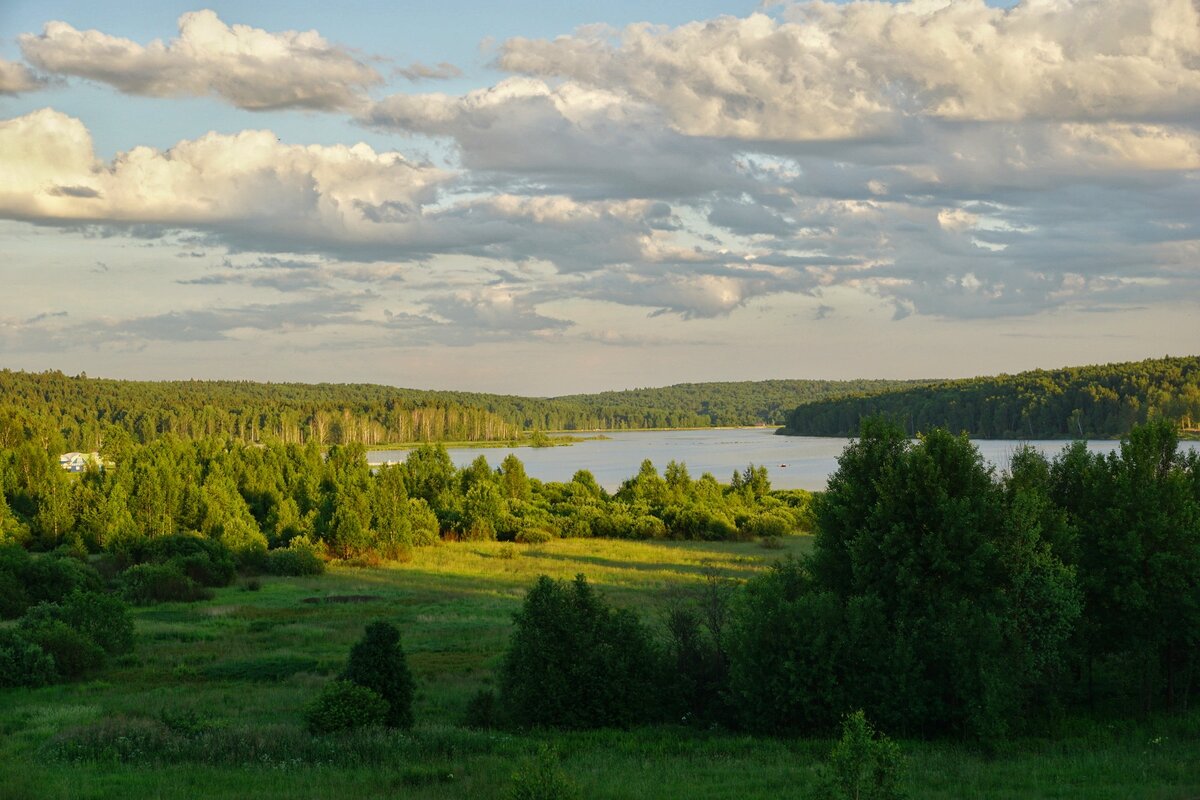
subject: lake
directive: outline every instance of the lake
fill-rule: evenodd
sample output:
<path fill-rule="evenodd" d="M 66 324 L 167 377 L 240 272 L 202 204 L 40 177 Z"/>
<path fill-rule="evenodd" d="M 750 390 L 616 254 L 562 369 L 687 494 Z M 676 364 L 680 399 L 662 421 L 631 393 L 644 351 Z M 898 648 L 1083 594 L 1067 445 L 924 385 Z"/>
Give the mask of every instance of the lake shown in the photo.
<path fill-rule="evenodd" d="M 636 474 L 643 459 L 650 459 L 661 473 L 670 460 L 685 462 L 693 479 L 709 471 L 722 482 L 728 482 L 734 470 L 742 470 L 750 463 L 767 466 L 773 488 L 823 489 L 848 441 L 842 438 L 776 436 L 773 428 L 723 429 L 610 432 L 606 440 L 588 440 L 571 445 L 545 448 L 455 448 L 448 450 L 455 464 L 462 468 L 482 454 L 494 468 L 510 453 L 517 454 L 529 475 L 544 481 L 568 481 L 578 469 L 588 469 L 605 489 L 616 490 L 624 480 Z M 1028 444 L 1049 455 L 1057 454 L 1068 442 L 1058 441 L 975 440 L 986 461 L 1003 470 L 1017 447 Z M 404 460 L 407 449 L 371 451 L 368 456 L 372 464 Z M 1091 451 L 1107 453 L 1117 448 L 1117 441 L 1098 440 L 1087 443 Z M 1200 441 L 1182 442 L 1183 448 L 1200 449 Z"/>

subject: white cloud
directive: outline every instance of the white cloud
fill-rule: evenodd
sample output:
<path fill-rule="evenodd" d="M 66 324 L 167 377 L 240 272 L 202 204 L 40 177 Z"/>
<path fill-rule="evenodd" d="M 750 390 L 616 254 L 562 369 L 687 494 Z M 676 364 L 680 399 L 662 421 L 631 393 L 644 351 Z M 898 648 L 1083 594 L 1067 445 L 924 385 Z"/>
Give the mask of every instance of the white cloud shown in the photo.
<path fill-rule="evenodd" d="M 43 222 L 148 224 L 214 230 L 268 238 L 352 244 L 363 241 L 396 239 L 408 222 L 378 224 L 367 219 L 362 208 L 386 206 L 417 209 L 434 198 L 439 185 L 453 177 L 440 169 L 408 162 L 396 152 L 378 153 L 366 145 L 306 146 L 283 144 L 270 131 L 247 131 L 234 135 L 210 133 L 198 139 L 181 142 L 166 152 L 139 146 L 104 164 L 95 157 L 89 132 L 80 121 L 49 108 L 0 123 L 0 215 Z"/>
<path fill-rule="evenodd" d="M 0 96 L 7 95 L 13 95 L 38 89 L 45 85 L 45 81 L 35 74 L 25 65 L 0 58 Z"/>
<path fill-rule="evenodd" d="M 127 94 L 167 97 L 215 95 L 243 109 L 264 110 L 285 108 L 342 109 L 357 105 L 366 89 L 383 81 L 376 70 L 345 48 L 330 44 L 315 31 L 287 31 L 275 33 L 244 25 L 227 25 L 211 9 L 186 13 L 179 18 L 179 37 L 169 42 L 155 40 L 146 45 L 93 30 L 81 31 L 62 21 L 48 22 L 41 35 L 25 34 L 18 38 L 24 55 L 33 64 L 50 73 L 80 77 L 108 84 Z"/>
<path fill-rule="evenodd" d="M 724 17 L 667 28 L 642 24 L 625 27 L 613 41 L 609 31 L 587 31 L 549 41 L 516 38 L 505 42 L 497 63 L 513 72 L 542 77 L 557 77 L 619 93 L 662 109 L 677 129 L 690 135 L 787 142 L 900 136 L 908 116 L 948 121 L 1092 120 L 1194 117 L 1200 108 L 1200 11 L 1191 0 L 1037 0 L 1006 10 L 987 7 L 982 0 L 947 3 L 894 3 L 866 0 L 841 4 L 816 1 L 789 6 L 784 22 L 759 13 L 745 18 Z"/>

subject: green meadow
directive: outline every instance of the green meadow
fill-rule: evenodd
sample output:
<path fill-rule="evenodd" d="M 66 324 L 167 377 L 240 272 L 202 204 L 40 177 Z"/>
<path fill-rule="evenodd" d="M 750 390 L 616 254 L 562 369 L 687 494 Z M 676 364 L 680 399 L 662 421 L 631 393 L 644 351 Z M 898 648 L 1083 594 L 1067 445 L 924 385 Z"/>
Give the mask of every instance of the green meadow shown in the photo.
<path fill-rule="evenodd" d="M 527 734 L 470 730 L 460 725 L 470 697 L 492 683 L 523 595 L 539 574 L 566 579 L 583 572 L 608 600 L 658 625 L 669 606 L 696 595 L 711 574 L 742 581 L 768 568 L 776 558 L 808 551 L 809 537 L 787 537 L 779 550 L 755 544 L 558 539 L 545 544 L 453 543 L 413 550 L 411 561 L 378 567 L 336 567 L 319 577 L 243 579 L 204 602 L 135 608 L 138 648 L 87 682 L 0 692 L 0 798 L 74 800 L 109 798 L 500 798 L 515 769 L 541 744 L 550 743 L 586 798 L 803 798 L 831 746 L 831 740 L 768 739 L 675 725 L 623 731 Z M 1067 718 L 1044 737 L 1014 738 L 997 751 L 983 752 L 963 743 L 903 741 L 909 796 L 923 798 L 1158 798 L 1176 800 L 1200 796 L 1200 714 L 1194 712 L 1126 721 Z M 365 731 L 322 738 L 305 733 L 301 717 L 305 704 L 338 672 L 367 622 L 379 619 L 397 624 L 417 684 L 416 727 L 410 732 Z"/>

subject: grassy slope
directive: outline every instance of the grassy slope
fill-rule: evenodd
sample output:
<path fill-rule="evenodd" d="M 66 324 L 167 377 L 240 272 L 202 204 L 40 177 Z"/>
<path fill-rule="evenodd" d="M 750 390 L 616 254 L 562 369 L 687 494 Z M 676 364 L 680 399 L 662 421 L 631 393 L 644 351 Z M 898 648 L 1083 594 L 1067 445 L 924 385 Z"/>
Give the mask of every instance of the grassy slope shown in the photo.
<path fill-rule="evenodd" d="M 0 693 L 0 798 L 282 798 L 498 797 L 516 759 L 536 744 L 532 738 L 454 729 L 471 694 L 490 681 L 524 590 L 539 573 L 566 578 L 583 571 L 614 602 L 653 618 L 679 593 L 698 586 L 708 565 L 736 578 L 748 577 L 782 554 L 749 544 L 671 543 L 667 544 L 566 540 L 535 547 L 456 543 L 417 551 L 413 563 L 375 570 L 341 568 L 319 579 L 266 579 L 260 592 L 222 589 L 212 601 L 194 605 L 165 605 L 137 611 L 138 657 L 85 684 Z M 400 624 L 409 661 L 418 681 L 417 728 L 382 766 L 338 767 L 279 763 L 251 768 L 57 763 L 45 757 L 44 743 L 62 729 L 117 715 L 176 714 L 189 709 L 227 726 L 280 726 L 286 735 L 297 735 L 300 709 L 343 661 L 367 620 L 384 618 Z M 913 797 L 1017 797 L 1182 798 L 1200 794 L 1200 716 L 1195 714 L 1120 728 L 1097 726 L 1052 741 L 1024 740 L 991 759 L 947 743 L 907 743 Z M 830 742 L 762 740 L 673 729 L 549 735 L 563 755 L 565 768 L 583 785 L 588 798 L 645 798 L 800 797 Z M 259 666 L 269 658 L 315 659 L 317 667 L 274 681 L 215 679 L 205 673 L 237 661 Z M 347 604 L 301 602 L 332 595 L 372 595 L 371 602 Z M 789 540 L 791 552 L 807 550 L 807 538 Z"/>

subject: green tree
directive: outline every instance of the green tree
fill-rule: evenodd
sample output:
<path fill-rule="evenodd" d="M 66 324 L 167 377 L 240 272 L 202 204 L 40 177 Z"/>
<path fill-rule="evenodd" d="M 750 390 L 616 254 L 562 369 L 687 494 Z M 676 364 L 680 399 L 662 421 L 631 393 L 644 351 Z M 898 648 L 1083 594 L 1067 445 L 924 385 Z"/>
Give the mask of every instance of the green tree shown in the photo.
<path fill-rule="evenodd" d="M 347 667 L 339 678 L 367 688 L 379 695 L 387 704 L 387 712 L 383 721 L 388 727 L 411 728 L 413 723 L 413 707 L 414 683 L 401 647 L 399 631 L 392 625 L 379 621 L 368 625 L 363 638 L 352 647 Z"/>
<path fill-rule="evenodd" d="M 541 576 L 526 596 L 520 611 L 515 615 L 515 625 L 501 670 L 499 699 L 503 713 L 510 721 L 523 728 L 544 726 L 565 728 L 622 727 L 651 720 L 659 713 L 655 701 L 659 655 L 647 630 L 630 611 L 610 609 L 581 575 L 569 584 Z"/>

